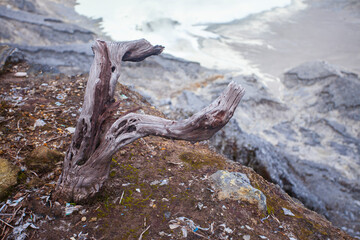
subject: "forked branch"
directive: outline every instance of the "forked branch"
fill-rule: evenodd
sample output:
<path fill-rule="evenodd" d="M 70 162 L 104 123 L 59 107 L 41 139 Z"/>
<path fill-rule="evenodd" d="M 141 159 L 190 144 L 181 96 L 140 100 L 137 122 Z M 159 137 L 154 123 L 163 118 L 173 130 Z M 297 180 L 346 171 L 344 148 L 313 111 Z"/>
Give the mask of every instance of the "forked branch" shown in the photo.
<path fill-rule="evenodd" d="M 229 121 L 244 94 L 244 89 L 238 84 L 231 82 L 221 96 L 210 105 L 186 120 L 174 121 L 154 116 L 132 113 L 123 116 L 112 123 L 108 121 L 119 104 L 114 101 L 114 90 L 120 74 L 122 61 L 140 61 L 152 55 L 161 54 L 163 46 L 153 46 L 145 39 L 127 42 L 107 42 L 98 40 L 93 47 L 94 59 L 90 72 L 81 113 L 77 122 L 75 133 L 64 160 L 63 170 L 57 188 L 57 195 L 69 201 L 78 201 L 83 200 L 97 193 L 108 176 L 112 155 L 120 148 L 142 137 L 153 135 L 174 139 L 179 139 L 191 141 L 199 141 L 208 139 Z"/>

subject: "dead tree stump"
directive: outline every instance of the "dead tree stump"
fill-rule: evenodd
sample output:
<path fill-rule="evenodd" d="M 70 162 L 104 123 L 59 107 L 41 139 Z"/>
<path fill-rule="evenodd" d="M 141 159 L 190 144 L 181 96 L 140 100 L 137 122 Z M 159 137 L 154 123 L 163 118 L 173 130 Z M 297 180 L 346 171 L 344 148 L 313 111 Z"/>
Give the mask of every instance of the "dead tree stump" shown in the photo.
<path fill-rule="evenodd" d="M 81 113 L 78 119 L 75 132 L 64 160 L 62 172 L 57 185 L 55 196 L 65 200 L 78 202 L 92 196 L 98 192 L 109 175 L 110 165 L 113 154 L 122 147 L 140 138 L 150 135 L 161 136 L 167 138 L 194 141 L 199 141 L 208 139 L 229 121 L 244 94 L 244 89 L 233 82 L 229 84 L 220 97 L 207 107 L 186 120 L 174 121 L 161 118 L 155 116 L 132 113 L 127 114 L 112 122 L 110 120 L 119 103 L 114 100 L 115 86 L 120 75 L 121 61 L 141 61 L 150 56 L 161 54 L 163 46 L 153 46 L 144 39 L 134 41 L 122 42 L 108 42 L 97 40 L 92 48 L 95 56 L 91 66 Z"/>

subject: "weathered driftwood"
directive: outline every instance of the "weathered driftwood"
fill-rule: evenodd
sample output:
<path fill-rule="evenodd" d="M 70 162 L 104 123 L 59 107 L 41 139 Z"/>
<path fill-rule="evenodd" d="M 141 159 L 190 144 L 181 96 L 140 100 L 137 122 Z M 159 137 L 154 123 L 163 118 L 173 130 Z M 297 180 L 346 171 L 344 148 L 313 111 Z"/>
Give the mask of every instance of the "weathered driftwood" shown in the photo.
<path fill-rule="evenodd" d="M 180 121 L 173 121 L 154 116 L 132 113 L 122 116 L 114 122 L 110 120 L 113 112 L 117 109 L 119 103 L 114 101 L 114 90 L 120 74 L 121 61 L 140 61 L 149 56 L 159 54 L 163 51 L 163 46 L 153 46 L 145 39 L 127 42 L 114 42 L 96 41 L 93 47 L 95 56 L 90 71 L 81 113 L 77 122 L 75 133 L 64 160 L 62 173 L 58 182 L 56 194 L 69 201 L 80 201 L 92 196 L 98 192 L 108 177 L 112 155 L 120 148 L 140 138 L 150 135 L 162 136 L 167 138 L 194 141 L 199 141 L 208 139 L 228 122 L 244 94 L 244 89 L 240 86 L 231 82 L 221 96 L 210 105 L 188 119 Z"/>

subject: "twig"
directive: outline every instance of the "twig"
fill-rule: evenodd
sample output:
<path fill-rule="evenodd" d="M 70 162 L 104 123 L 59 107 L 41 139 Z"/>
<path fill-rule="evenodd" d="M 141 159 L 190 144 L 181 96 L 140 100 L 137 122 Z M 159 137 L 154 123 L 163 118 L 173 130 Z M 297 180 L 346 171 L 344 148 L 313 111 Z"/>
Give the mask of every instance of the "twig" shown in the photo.
<path fill-rule="evenodd" d="M 120 199 L 119 204 L 120 205 L 124 195 L 124 190 L 123 192 Z"/>
<path fill-rule="evenodd" d="M 194 231 L 190 231 L 193 233 L 198 236 L 206 239 L 206 236 L 203 235 L 195 232 Z"/>
<path fill-rule="evenodd" d="M 38 174 L 37 175 L 34 171 L 30 170 L 31 174 L 32 173 L 37 177 L 39 177 Z"/>
<path fill-rule="evenodd" d="M 10 228 L 8 228 L 4 227 L 4 229 L 1 235 L 0 236 L 3 236 L 1 240 L 5 240 L 5 239 L 7 236 L 10 230 Z"/>
<path fill-rule="evenodd" d="M 19 159 L 19 154 L 22 149 L 26 146 L 27 142 L 27 140 L 26 140 L 23 146 L 19 148 L 19 149 L 16 154 L 16 159 Z"/>
<path fill-rule="evenodd" d="M 55 108 L 51 108 L 46 110 L 42 110 L 42 112 L 46 113 L 49 112 L 53 112 L 58 110 L 62 110 L 61 109 L 60 107 L 53 107 Z"/>
<path fill-rule="evenodd" d="M 5 212 L 7 207 L 7 206 L 6 202 L 5 205 L 4 203 L 0 209 L 0 212 L 2 212 L 2 211 L 5 207 Z"/>
<path fill-rule="evenodd" d="M 142 237 L 145 232 L 149 229 L 151 225 L 149 225 L 140 235 L 138 240 L 142 240 Z"/>
<path fill-rule="evenodd" d="M 15 211 L 10 219 L 9 223 L 10 222 L 15 218 L 15 217 L 17 213 L 22 206 L 22 204 L 20 204 L 20 205 Z M 26 198 L 25 196 L 24 200 Z"/>
<path fill-rule="evenodd" d="M 11 117 L 2 121 L 0 121 L 0 123 L 3 123 L 11 120 L 15 118 L 16 117 Z"/>
<path fill-rule="evenodd" d="M 14 227 L 1 219 L 0 220 L 1 222 L 8 226 L 12 228 L 14 228 Z"/>
<path fill-rule="evenodd" d="M 46 141 L 44 141 L 44 143 L 48 143 L 49 142 L 60 138 L 65 137 L 69 135 L 69 133 L 64 135 L 63 135 L 52 138 Z"/>
<path fill-rule="evenodd" d="M 152 146 L 151 148 L 149 144 L 148 146 L 148 143 L 142 138 L 141 137 L 142 142 L 146 145 L 151 152 L 155 151 L 154 150 L 154 149 Z"/>

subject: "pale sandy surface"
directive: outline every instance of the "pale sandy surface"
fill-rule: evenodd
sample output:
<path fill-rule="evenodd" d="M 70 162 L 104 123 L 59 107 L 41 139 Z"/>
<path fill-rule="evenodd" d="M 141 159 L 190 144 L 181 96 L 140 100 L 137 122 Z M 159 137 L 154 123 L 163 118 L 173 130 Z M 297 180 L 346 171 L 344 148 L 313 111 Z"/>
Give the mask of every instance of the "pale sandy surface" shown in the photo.
<path fill-rule="evenodd" d="M 301 10 L 292 11 L 291 14 L 281 13 L 276 18 L 268 14 L 251 16 L 246 19 L 237 21 L 227 24 L 212 26 L 211 30 L 217 34 L 221 35 L 225 42 L 246 59 L 252 67 L 258 68 L 260 72 L 276 77 L 281 77 L 284 71 L 300 64 L 306 61 L 317 60 L 325 60 L 332 64 L 344 67 L 349 70 L 355 72 L 360 73 L 360 1 L 355 1 L 314 0 L 312 1 L 302 1 L 298 6 Z"/>

